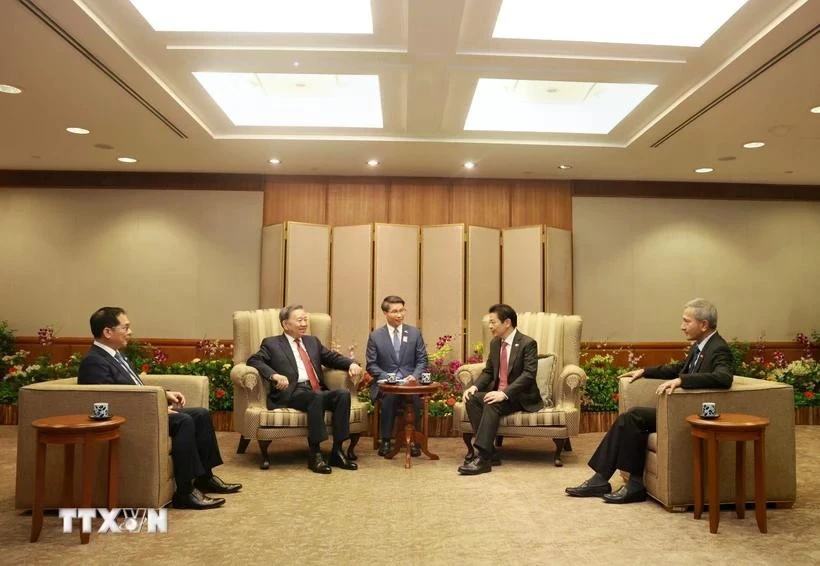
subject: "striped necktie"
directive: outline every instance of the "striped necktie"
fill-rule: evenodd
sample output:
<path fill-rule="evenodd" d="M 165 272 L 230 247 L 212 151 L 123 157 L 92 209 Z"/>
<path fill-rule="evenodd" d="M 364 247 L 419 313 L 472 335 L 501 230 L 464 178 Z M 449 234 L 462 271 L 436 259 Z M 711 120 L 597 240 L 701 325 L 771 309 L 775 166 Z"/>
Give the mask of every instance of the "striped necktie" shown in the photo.
<path fill-rule="evenodd" d="M 120 365 L 134 382 L 135 385 L 145 385 L 134 371 L 119 351 L 115 352 L 115 358 Z"/>

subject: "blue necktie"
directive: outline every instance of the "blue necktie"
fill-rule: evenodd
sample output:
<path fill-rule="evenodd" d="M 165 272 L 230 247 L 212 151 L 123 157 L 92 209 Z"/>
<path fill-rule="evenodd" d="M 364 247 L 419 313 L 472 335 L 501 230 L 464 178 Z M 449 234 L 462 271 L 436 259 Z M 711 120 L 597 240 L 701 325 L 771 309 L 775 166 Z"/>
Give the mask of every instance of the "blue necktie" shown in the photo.
<path fill-rule="evenodd" d="M 124 369 L 134 382 L 137 385 L 144 385 L 144 384 L 131 367 L 119 351 L 115 352 L 115 358 L 120 365 Z"/>
<path fill-rule="evenodd" d="M 394 328 L 393 333 L 393 339 L 392 341 L 394 350 L 397 358 L 399 357 L 400 347 L 399 333 L 398 328 Z"/>
<path fill-rule="evenodd" d="M 700 350 L 699 346 L 694 346 L 692 356 L 688 365 L 684 373 L 693 373 L 694 371 L 700 356 Z"/>

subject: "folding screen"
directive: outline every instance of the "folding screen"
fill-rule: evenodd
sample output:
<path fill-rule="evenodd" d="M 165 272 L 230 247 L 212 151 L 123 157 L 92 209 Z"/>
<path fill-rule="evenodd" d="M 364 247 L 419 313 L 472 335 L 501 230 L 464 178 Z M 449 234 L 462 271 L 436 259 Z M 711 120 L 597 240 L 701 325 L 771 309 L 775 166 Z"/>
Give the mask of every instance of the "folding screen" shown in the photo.
<path fill-rule="evenodd" d="M 285 253 L 284 224 L 267 225 L 262 228 L 259 297 L 259 308 L 278 308 L 283 306 L 283 278 Z"/>
<path fill-rule="evenodd" d="M 563 314 L 573 314 L 572 285 L 572 235 L 571 231 L 551 227 L 547 227 L 545 234 L 544 257 L 544 310 L 547 312 Z"/>
<path fill-rule="evenodd" d="M 429 351 L 434 350 L 437 338 L 444 335 L 453 335 L 451 359 L 463 360 L 464 288 L 464 224 L 428 226 L 421 227 L 421 319 L 423 327 L 423 334 Z"/>
<path fill-rule="evenodd" d="M 339 346 L 343 354 L 349 355 L 352 348 L 354 358 L 363 363 L 367 338 L 371 328 L 371 318 L 372 296 L 371 288 L 372 276 L 372 224 L 356 226 L 337 226 L 332 229 L 331 263 L 331 295 L 332 335 L 334 343 Z"/>
<path fill-rule="evenodd" d="M 406 323 L 413 325 L 417 325 L 419 297 L 419 228 L 415 226 L 376 223 L 374 231 L 374 270 L 373 299 L 374 327 L 383 324 L 384 320 L 380 306 L 384 297 L 388 295 L 399 295 L 405 300 L 407 310 Z"/>
<path fill-rule="evenodd" d="M 329 313 L 330 244 L 330 226 L 289 222 L 286 225 L 287 235 L 286 239 L 285 286 L 285 304 L 302 304 L 308 312 Z"/>
<path fill-rule="evenodd" d="M 499 302 L 501 298 L 501 257 L 500 253 L 501 231 L 497 229 L 474 226 L 469 226 L 467 230 L 466 287 L 466 355 L 471 354 L 475 344 L 483 342 L 482 319 L 490 306 Z"/>
<path fill-rule="evenodd" d="M 513 307 L 518 312 L 538 312 L 543 310 L 543 257 L 542 240 L 543 226 L 535 226 L 503 229 L 502 264 L 502 300 Z"/>

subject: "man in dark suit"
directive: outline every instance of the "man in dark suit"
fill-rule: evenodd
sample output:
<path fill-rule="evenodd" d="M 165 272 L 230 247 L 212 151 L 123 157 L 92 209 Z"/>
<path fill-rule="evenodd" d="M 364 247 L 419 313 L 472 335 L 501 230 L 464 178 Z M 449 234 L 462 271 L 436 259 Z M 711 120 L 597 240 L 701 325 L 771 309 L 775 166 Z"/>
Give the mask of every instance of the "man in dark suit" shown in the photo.
<path fill-rule="evenodd" d="M 171 455 L 173 461 L 176 490 L 172 500 L 175 508 L 208 509 L 220 506 L 225 503 L 225 498 L 211 498 L 204 493 L 233 493 L 241 490 L 241 484 L 226 483 L 212 473 L 212 469 L 223 463 L 208 409 L 204 408 L 185 408 L 185 397 L 180 392 L 166 391 L 168 403 L 169 431 L 172 441 Z M 93 345 L 80 363 L 78 377 L 78 384 L 144 385 L 142 381 L 119 350 L 127 345 L 131 333 L 130 322 L 125 311 L 118 307 L 104 307 L 97 310 L 90 318 L 91 331 L 95 339 Z"/>
<path fill-rule="evenodd" d="M 595 471 L 594 475 L 578 486 L 565 488 L 568 495 L 579 497 L 602 496 L 606 502 L 618 504 L 645 501 L 647 494 L 643 479 L 648 434 L 656 431 L 656 407 L 636 407 L 620 415 L 607 433 L 589 462 L 589 466 Z M 717 332 L 717 309 L 709 301 L 699 298 L 687 302 L 683 312 L 681 330 L 692 343 L 690 353 L 683 362 L 675 363 L 635 370 L 624 375 L 632 381 L 642 378 L 665 380 L 657 386 L 656 395 L 670 394 L 677 388 L 691 389 L 704 388 L 727 389 L 731 387 L 734 369 L 733 356 L 727 343 Z M 613 494 L 608 480 L 617 469 L 630 473 L 629 481 Z"/>
<path fill-rule="evenodd" d="M 399 403 L 408 403 L 410 399 L 416 416 L 416 429 L 421 430 L 420 396 L 403 396 L 381 393 L 378 382 L 386 379 L 388 373 L 395 373 L 397 379 L 406 378 L 408 382 L 416 382 L 423 372 L 427 371 L 428 358 L 425 345 L 420 332 L 417 328 L 403 323 L 406 314 L 405 301 L 401 298 L 393 295 L 385 297 L 381 305 L 387 324 L 375 330 L 369 335 L 366 352 L 366 368 L 373 380 L 371 387 L 371 400 L 381 402 L 380 429 L 381 444 L 378 453 L 382 457 L 392 451 L 391 440 L 394 417 Z M 411 449 L 412 456 L 420 456 L 420 448 L 413 443 Z"/>
<path fill-rule="evenodd" d="M 475 433 L 474 444 L 479 454 L 458 467 L 459 474 L 474 475 L 492 471 L 493 444 L 501 417 L 519 411 L 536 412 L 544 406 L 536 383 L 537 363 L 537 342 L 517 330 L 517 312 L 507 304 L 496 304 L 489 308 L 489 327 L 493 337 L 487 362 L 476 383 L 464 391 L 463 396 L 469 420 Z"/>
<path fill-rule="evenodd" d="M 327 349 L 317 338 L 307 335 L 308 316 L 301 305 L 291 305 L 282 309 L 278 315 L 285 334 L 264 338 L 259 350 L 248 359 L 247 364 L 257 369 L 262 377 L 272 382 L 267 403 L 269 409 L 288 407 L 307 412 L 308 419 L 309 468 L 316 473 L 329 474 L 332 466 L 355 471 L 358 465 L 346 457 L 341 445 L 349 436 L 350 392 L 345 388 L 331 390 L 325 385 L 322 366 L 348 371 L 352 377 L 361 374 L 361 367 L 353 360 Z M 329 461 L 325 462 L 320 449 L 320 443 L 328 438 L 323 416 L 327 409 L 333 412 L 332 426 L 333 444 Z"/>

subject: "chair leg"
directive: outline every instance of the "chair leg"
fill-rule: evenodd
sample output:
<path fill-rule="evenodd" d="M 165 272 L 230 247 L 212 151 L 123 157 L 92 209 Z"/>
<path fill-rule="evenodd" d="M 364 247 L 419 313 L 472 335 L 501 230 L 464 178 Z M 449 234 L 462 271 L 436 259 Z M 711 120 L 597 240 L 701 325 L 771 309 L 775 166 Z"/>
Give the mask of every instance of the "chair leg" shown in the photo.
<path fill-rule="evenodd" d="M 563 463 L 561 459 L 561 454 L 565 446 L 567 439 L 561 438 L 553 438 L 556 448 L 554 459 L 554 465 L 557 467 L 562 467 Z"/>
<path fill-rule="evenodd" d="M 571 452 L 572 452 L 571 440 L 570 438 L 566 438 L 564 442 L 564 451 Z"/>
<path fill-rule="evenodd" d="M 263 440 L 259 439 L 258 442 L 259 447 L 262 457 L 262 462 L 259 469 L 268 470 L 270 463 L 268 453 L 268 448 L 272 440 Z"/>
<path fill-rule="evenodd" d="M 357 456 L 354 451 L 354 450 L 360 439 L 360 433 L 352 433 L 350 436 L 350 440 L 347 451 L 347 458 L 352 461 L 357 460 Z"/>
<path fill-rule="evenodd" d="M 497 448 L 501 448 L 503 444 L 504 436 L 502 435 L 497 435 L 495 441 L 495 445 Z"/>
<path fill-rule="evenodd" d="M 380 400 L 376 400 L 373 405 L 373 414 L 371 422 L 373 430 L 371 432 L 373 440 L 373 449 L 377 450 L 379 446 L 380 436 Z"/>
<path fill-rule="evenodd" d="M 237 454 L 243 454 L 245 453 L 250 441 L 250 439 L 243 436 L 241 436 L 239 442 L 237 449 Z"/>
<path fill-rule="evenodd" d="M 463 441 L 467 448 L 467 453 L 465 456 L 465 460 L 473 459 L 475 455 L 474 448 L 472 442 L 473 434 L 470 432 L 464 432 L 462 436 Z"/>

